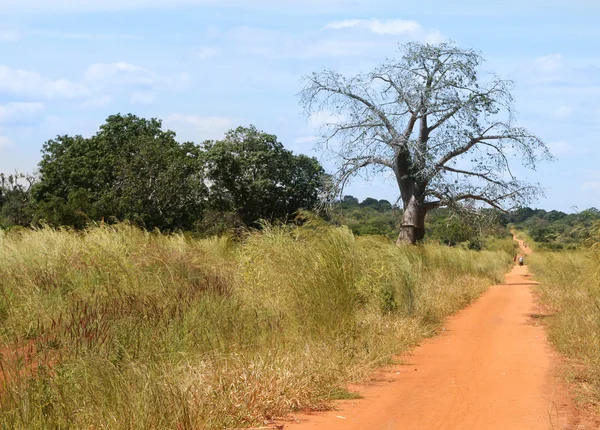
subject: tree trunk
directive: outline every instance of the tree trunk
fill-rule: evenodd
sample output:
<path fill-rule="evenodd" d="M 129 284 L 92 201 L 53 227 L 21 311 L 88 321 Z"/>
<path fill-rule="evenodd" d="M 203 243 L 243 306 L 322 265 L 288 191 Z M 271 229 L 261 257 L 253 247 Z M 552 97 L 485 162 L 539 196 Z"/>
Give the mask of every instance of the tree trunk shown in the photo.
<path fill-rule="evenodd" d="M 404 209 L 404 212 L 401 223 L 401 229 L 397 240 L 397 244 L 415 244 L 423 240 L 425 233 L 425 221 L 426 209 L 424 203 L 419 201 L 415 196 L 412 196 Z"/>

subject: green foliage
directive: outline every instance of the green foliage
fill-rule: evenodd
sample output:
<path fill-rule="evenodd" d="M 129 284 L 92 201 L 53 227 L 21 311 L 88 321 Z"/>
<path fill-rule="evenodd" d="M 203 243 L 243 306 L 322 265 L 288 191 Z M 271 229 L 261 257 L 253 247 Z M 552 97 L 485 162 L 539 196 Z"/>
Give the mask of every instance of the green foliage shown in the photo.
<path fill-rule="evenodd" d="M 481 242 L 479 238 L 479 232 L 474 225 L 468 223 L 463 219 L 452 215 L 450 211 L 446 209 L 438 209 L 430 212 L 428 217 L 426 226 L 430 233 L 431 238 L 449 246 L 455 246 L 460 243 L 467 242 L 472 244 L 470 248 L 477 250 L 482 248 Z"/>
<path fill-rule="evenodd" d="M 156 119 L 146 120 L 136 115 L 111 115 L 95 135 L 89 138 L 65 135 L 46 142 L 43 147 L 43 157 L 39 164 L 39 181 L 20 175 L 0 176 L 0 227 L 41 225 L 64 226 L 82 229 L 92 223 L 104 222 L 109 223 L 126 221 L 150 230 L 177 231 L 194 231 L 203 235 L 219 234 L 246 226 L 258 226 L 260 221 L 285 220 L 301 209 L 312 209 L 317 203 L 325 178 L 323 169 L 315 158 L 292 154 L 272 135 L 259 131 L 254 127 L 240 127 L 227 133 L 223 140 L 205 142 L 200 145 L 178 142 L 174 132 L 163 130 L 161 121 Z"/>
<path fill-rule="evenodd" d="M 331 215 L 331 221 L 335 224 L 348 226 L 355 235 L 378 235 L 385 236 L 394 241 L 397 236 L 402 212 L 399 208 L 395 207 L 387 200 L 378 200 L 371 198 L 367 198 L 361 203 L 353 196 L 348 195 L 343 197 L 339 203 L 334 207 L 334 211 Z"/>
<path fill-rule="evenodd" d="M 539 248 L 551 250 L 574 250 L 592 239 L 596 231 L 596 227 L 600 221 L 600 211 L 594 207 L 580 212 L 568 214 L 558 211 L 535 210 L 530 208 L 523 208 L 507 216 L 507 221 L 514 223 L 520 229 L 525 231 L 531 239 L 537 243 Z"/>
<path fill-rule="evenodd" d="M 90 138 L 61 136 L 47 142 L 43 148 L 43 158 L 39 165 L 40 179 L 33 189 L 33 194 L 39 206 L 37 214 L 38 220 L 54 225 L 66 225 L 82 228 L 90 221 L 127 220 L 151 229 L 156 228 L 170 230 L 177 228 L 190 228 L 202 209 L 203 199 L 206 193 L 199 156 L 200 150 L 192 143 L 178 144 L 172 131 L 163 131 L 161 121 L 144 119 L 131 115 L 114 115 L 109 117 L 96 135 Z"/>
<path fill-rule="evenodd" d="M 232 212 L 237 213 L 246 225 L 253 225 L 260 220 L 271 221 L 284 218 L 302 209 L 311 209 L 316 205 L 323 182 L 324 171 L 316 159 L 302 155 L 295 155 L 285 149 L 276 136 L 261 132 L 252 126 L 248 128 L 242 127 L 229 131 L 223 140 L 203 143 L 203 160 L 206 171 L 206 177 L 210 184 L 208 195 L 208 203 L 211 209 L 222 213 Z"/>
<path fill-rule="evenodd" d="M 31 185 L 34 181 L 34 178 L 22 174 L 6 175 L 0 173 L 0 227 L 9 227 L 20 226 L 22 227 L 30 225 L 33 217 L 33 209 L 31 199 Z"/>
<path fill-rule="evenodd" d="M 469 221 L 463 217 L 457 216 L 450 210 L 445 208 L 439 208 L 429 212 L 426 219 L 426 228 L 428 232 L 428 241 L 451 246 L 461 245 L 471 250 L 501 250 L 510 254 L 514 252 L 516 244 L 512 239 L 507 227 L 505 220 L 492 210 L 484 210 L 480 211 L 479 225 L 473 221 Z M 376 235 L 385 236 L 391 240 L 396 240 L 402 216 L 402 210 L 394 206 L 387 200 L 378 200 L 369 197 L 362 202 L 350 195 L 346 195 L 339 201 L 330 217 L 332 224 L 348 226 L 355 235 Z"/>

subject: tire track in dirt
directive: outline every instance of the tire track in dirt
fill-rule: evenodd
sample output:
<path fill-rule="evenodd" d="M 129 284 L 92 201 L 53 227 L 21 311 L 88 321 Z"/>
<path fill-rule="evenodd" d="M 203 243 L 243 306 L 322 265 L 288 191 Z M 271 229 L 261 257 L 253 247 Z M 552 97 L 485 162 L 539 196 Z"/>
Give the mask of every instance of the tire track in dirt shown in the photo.
<path fill-rule="evenodd" d="M 534 284 L 529 277 L 527 266 L 515 265 L 502 284 L 492 287 L 470 306 L 447 320 L 443 332 L 434 338 L 425 341 L 409 355 L 400 357 L 403 364 L 379 371 L 368 385 L 352 387 L 362 395 L 362 399 L 337 402 L 335 411 L 294 416 L 284 427 L 294 430 L 313 429 L 502 429 L 594 429 L 579 422 L 578 414 L 556 371 L 560 359 L 549 346 L 544 328 L 539 324 L 540 312 L 531 289 Z M 532 251 L 519 240 L 522 255 L 528 256 Z"/>

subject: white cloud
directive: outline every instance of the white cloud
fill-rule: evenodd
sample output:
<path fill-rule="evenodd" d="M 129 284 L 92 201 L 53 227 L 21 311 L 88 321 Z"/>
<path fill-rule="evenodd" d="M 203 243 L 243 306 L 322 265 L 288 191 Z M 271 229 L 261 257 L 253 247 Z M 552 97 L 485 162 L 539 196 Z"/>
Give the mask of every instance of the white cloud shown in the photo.
<path fill-rule="evenodd" d="M 299 34 L 284 33 L 260 28 L 244 27 L 237 27 L 223 36 L 229 39 L 241 53 L 256 56 L 260 56 L 277 59 L 307 59 L 341 57 L 356 57 L 371 53 L 375 50 L 385 49 L 384 44 L 372 38 L 360 37 L 351 33 L 321 32 L 317 33 Z"/>
<path fill-rule="evenodd" d="M 105 82 L 113 84 L 153 84 L 157 78 L 156 74 L 150 71 L 140 67 L 123 62 L 116 63 L 99 63 L 89 66 L 85 73 L 85 81 L 93 83 Z"/>
<path fill-rule="evenodd" d="M 570 117 L 573 111 L 573 109 L 571 106 L 563 105 L 554 112 L 553 116 L 558 119 L 564 119 Z"/>
<path fill-rule="evenodd" d="M 85 80 L 89 85 L 100 86 L 113 86 L 117 85 L 134 86 L 143 86 L 171 90 L 180 90 L 186 87 L 192 77 L 186 73 L 181 73 L 170 76 L 162 76 L 148 69 L 124 62 L 118 62 L 116 63 L 97 63 L 89 66 L 85 73 Z"/>
<path fill-rule="evenodd" d="M 175 131 L 180 140 L 199 142 L 212 139 L 219 139 L 224 137 L 225 132 L 233 127 L 233 123 L 232 119 L 223 117 L 208 117 L 191 115 L 171 114 L 164 122 L 166 127 Z"/>
<path fill-rule="evenodd" d="M 38 102 L 34 103 L 20 102 L 18 103 L 10 103 L 6 105 L 0 105 L 0 123 L 22 122 L 23 121 L 28 120 L 41 114 L 44 110 L 44 104 Z"/>
<path fill-rule="evenodd" d="M 5 148 L 11 146 L 12 146 L 12 142 L 6 137 L 4 136 L 0 136 L 0 151 Z"/>
<path fill-rule="evenodd" d="M 205 46 L 207 47 L 202 47 L 194 51 L 193 52 L 193 56 L 198 59 L 203 61 L 221 55 L 221 51 L 219 48 L 211 46 Z"/>
<path fill-rule="evenodd" d="M 7 66 L 0 65 L 0 92 L 4 92 L 29 97 L 40 97 L 50 99 L 65 98 L 69 99 L 85 97 L 90 93 L 89 89 L 83 85 L 63 79 L 54 80 L 43 77 L 37 73 L 25 70 L 13 69 Z"/>
<path fill-rule="evenodd" d="M 553 73 L 557 71 L 564 66 L 564 58 L 559 54 L 553 54 L 537 58 L 534 61 L 534 67 L 537 71 L 545 73 Z"/>
<path fill-rule="evenodd" d="M 588 95 L 593 92 L 597 93 L 600 89 L 600 81 L 597 80 L 600 75 L 600 63 L 597 59 L 591 58 L 582 59 L 572 58 L 565 58 L 559 54 L 552 54 L 546 56 L 540 57 L 522 65 L 517 68 L 517 73 L 522 75 L 518 82 L 527 84 L 529 86 L 539 86 L 541 87 L 552 86 L 553 89 L 549 96 L 556 96 L 558 91 L 562 89 L 570 95 L 576 95 L 576 93 L 580 93 Z"/>
<path fill-rule="evenodd" d="M 325 29 L 343 29 L 356 27 L 360 25 L 363 20 L 353 19 L 354 20 L 349 20 L 335 21 L 330 23 L 325 26 Z"/>
<path fill-rule="evenodd" d="M 376 19 L 364 20 L 355 19 L 351 20 L 334 21 L 326 25 L 325 29 L 337 30 L 357 28 L 358 29 L 365 29 L 379 35 L 391 35 L 396 36 L 403 35 L 408 37 L 433 43 L 444 40 L 444 36 L 439 31 L 426 31 L 418 21 L 397 19 L 381 20 Z"/>
<path fill-rule="evenodd" d="M 130 103 L 135 104 L 151 104 L 155 102 L 155 94 L 151 92 L 136 92 L 131 96 L 130 101 Z"/>
<path fill-rule="evenodd" d="M 100 97 L 91 98 L 82 103 L 81 106 L 84 109 L 93 109 L 104 108 L 112 103 L 113 99 L 110 95 L 98 96 Z"/>
<path fill-rule="evenodd" d="M 0 43 L 12 43 L 20 41 L 22 39 L 22 35 L 21 32 L 16 29 L 10 28 L 0 28 Z"/>

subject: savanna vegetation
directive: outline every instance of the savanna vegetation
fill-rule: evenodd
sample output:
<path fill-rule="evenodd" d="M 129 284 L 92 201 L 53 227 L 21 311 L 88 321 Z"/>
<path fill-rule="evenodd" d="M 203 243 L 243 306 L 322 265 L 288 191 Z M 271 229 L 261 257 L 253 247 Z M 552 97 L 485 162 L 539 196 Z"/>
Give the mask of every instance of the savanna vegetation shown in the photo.
<path fill-rule="evenodd" d="M 501 215 L 503 208 L 526 203 L 540 191 L 536 184 L 522 183 L 509 174 L 506 150 L 520 154 L 528 167 L 550 157 L 544 144 L 534 135 L 513 124 L 510 82 L 477 76 L 483 60 L 478 53 L 448 44 L 432 45 L 407 44 L 399 60 L 387 62 L 371 73 L 347 79 L 330 70 L 307 78 L 301 97 L 309 113 L 324 108 L 349 121 L 330 125 L 324 144 L 340 138 L 342 162 L 339 171 L 328 175 L 315 158 L 292 153 L 273 135 L 250 126 L 233 129 L 218 141 L 179 142 L 174 132 L 164 129 L 160 120 L 113 114 L 92 137 L 61 135 L 45 142 L 36 175 L 0 174 L 0 428 L 113 429 L 176 429 L 221 428 L 254 425 L 301 408 L 326 408 L 332 399 L 350 396 L 344 387 L 436 331 L 444 318 L 467 304 L 502 277 L 511 261 L 515 245 L 507 231 L 509 222 L 525 224 L 535 218 L 516 219 L 522 212 Z M 379 173 L 390 168 L 398 181 L 401 206 L 386 200 L 340 197 L 345 182 L 360 172 Z M 418 247 L 395 247 L 398 243 L 422 243 Z"/>
<path fill-rule="evenodd" d="M 554 210 L 550 211 L 525 207 L 517 210 L 503 217 L 506 221 L 514 224 L 522 231 L 526 233 L 531 241 L 534 241 L 538 248 L 548 250 L 572 250 L 588 244 L 597 236 L 597 227 L 600 220 L 600 211 L 593 207 L 579 212 L 569 213 Z"/>
<path fill-rule="evenodd" d="M 483 209 L 474 213 L 458 214 L 454 211 L 447 208 L 439 208 L 430 210 L 426 218 L 425 227 L 427 233 L 426 243 L 438 243 L 449 246 L 458 246 L 474 250 L 502 250 L 510 254 L 514 253 L 516 246 L 509 231 L 507 216 L 494 209 Z M 384 236 L 392 240 L 396 239 L 399 224 L 400 226 L 403 210 L 386 200 L 367 198 L 361 202 L 355 197 L 347 195 L 333 207 L 327 218 L 333 225 L 347 225 L 355 235 L 377 235 Z"/>
<path fill-rule="evenodd" d="M 20 429 L 44 428 L 177 429 L 220 428 L 257 424 L 296 409 L 326 407 L 331 399 L 348 396 L 345 383 L 361 379 L 373 367 L 389 362 L 393 356 L 435 332 L 444 317 L 472 301 L 489 285 L 500 280 L 511 259 L 505 252 L 474 251 L 431 244 L 416 248 L 398 247 L 379 237 L 355 237 L 348 228 L 328 226 L 316 219 L 304 220 L 303 226 L 266 227 L 235 241 L 225 237 L 196 240 L 181 234 L 165 235 L 122 224 L 97 226 L 81 231 L 51 229 L 0 231 L 0 337 L 1 347 L 0 427 Z"/>
<path fill-rule="evenodd" d="M 598 222 L 593 230 L 595 234 L 576 250 L 560 252 L 538 251 L 529 259 L 533 272 L 541 285 L 537 287 L 543 302 L 548 305 L 552 313 L 547 319 L 550 340 L 561 353 L 570 358 L 566 375 L 576 389 L 580 401 L 595 409 L 596 413 L 600 414 L 600 225 Z"/>

